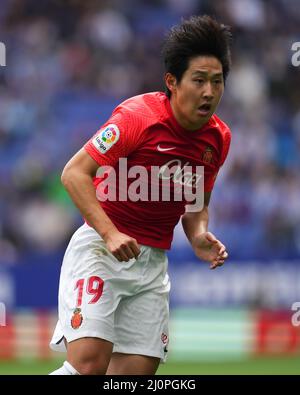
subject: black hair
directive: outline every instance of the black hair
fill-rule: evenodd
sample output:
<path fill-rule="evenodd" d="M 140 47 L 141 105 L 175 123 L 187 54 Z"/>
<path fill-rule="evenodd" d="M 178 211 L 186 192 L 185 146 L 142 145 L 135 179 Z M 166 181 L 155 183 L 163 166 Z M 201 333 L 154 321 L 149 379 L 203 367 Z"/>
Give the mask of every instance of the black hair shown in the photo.
<path fill-rule="evenodd" d="M 219 23 L 213 18 L 207 15 L 201 16 L 193 16 L 188 19 L 183 20 L 181 24 L 173 26 L 170 31 L 165 40 L 162 52 L 165 68 L 165 73 L 169 72 L 176 77 L 177 82 L 180 82 L 184 73 L 189 68 L 189 61 L 196 56 L 214 56 L 222 63 L 224 83 L 230 70 L 231 62 L 230 46 L 232 39 L 232 35 L 229 27 Z M 172 94 L 166 86 L 166 93 L 169 98 Z"/>

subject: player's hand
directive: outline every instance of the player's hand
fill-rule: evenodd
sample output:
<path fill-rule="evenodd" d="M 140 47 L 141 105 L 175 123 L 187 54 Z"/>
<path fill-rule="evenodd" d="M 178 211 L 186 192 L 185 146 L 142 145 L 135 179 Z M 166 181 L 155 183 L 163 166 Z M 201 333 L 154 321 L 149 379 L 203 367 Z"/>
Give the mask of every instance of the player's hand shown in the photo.
<path fill-rule="evenodd" d="M 114 256 L 118 261 L 123 262 L 123 261 L 127 262 L 133 258 L 137 259 L 140 252 L 140 247 L 135 239 L 127 235 L 116 230 L 109 233 L 103 237 L 108 249 Z"/>
<path fill-rule="evenodd" d="M 195 238 L 193 242 L 193 247 L 196 255 L 201 259 L 210 263 L 210 269 L 214 269 L 218 267 L 223 265 L 225 261 L 228 257 L 228 252 L 227 254 L 226 248 L 212 233 L 208 232 L 204 232 Z"/>

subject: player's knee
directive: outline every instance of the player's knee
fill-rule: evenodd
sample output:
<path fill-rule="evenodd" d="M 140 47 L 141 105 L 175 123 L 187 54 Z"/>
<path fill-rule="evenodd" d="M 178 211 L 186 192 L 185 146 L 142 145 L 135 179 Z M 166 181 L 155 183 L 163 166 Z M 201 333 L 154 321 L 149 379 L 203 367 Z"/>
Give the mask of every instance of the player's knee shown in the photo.
<path fill-rule="evenodd" d="M 105 375 L 111 357 L 112 347 L 112 343 L 105 341 L 101 339 L 91 338 L 83 338 L 69 343 L 67 348 L 68 356 L 68 360 L 76 369 L 81 375 Z"/>
<path fill-rule="evenodd" d="M 95 360 L 91 360 L 79 361 L 77 363 L 77 367 L 78 373 L 79 371 L 81 375 L 105 375 L 107 368 L 107 364 L 102 361 L 97 360 L 99 359 L 93 359 Z"/>
<path fill-rule="evenodd" d="M 109 358 L 103 353 L 99 352 L 98 353 L 92 352 L 88 352 L 77 354 L 75 359 L 71 360 L 73 365 L 81 375 L 105 375 L 109 362 Z"/>

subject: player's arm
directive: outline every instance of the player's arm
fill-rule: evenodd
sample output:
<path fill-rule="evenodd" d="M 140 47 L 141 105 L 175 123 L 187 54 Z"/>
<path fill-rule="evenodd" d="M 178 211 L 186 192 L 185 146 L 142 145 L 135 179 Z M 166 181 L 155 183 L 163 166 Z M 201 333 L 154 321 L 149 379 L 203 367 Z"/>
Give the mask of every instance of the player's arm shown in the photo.
<path fill-rule="evenodd" d="M 186 235 L 192 246 L 196 256 L 203 260 L 210 262 L 210 268 L 214 269 L 219 266 L 223 265 L 228 256 L 225 246 L 210 232 L 208 232 L 209 212 L 208 208 L 211 192 L 206 192 L 204 196 L 204 206 L 202 210 L 198 212 L 186 212 L 182 217 L 182 224 Z"/>
<path fill-rule="evenodd" d="M 78 208 L 83 216 L 87 221 L 98 233 L 102 237 L 111 253 L 120 261 L 127 261 L 133 257 L 137 258 L 140 252 L 139 247 L 135 239 L 125 234 L 118 231 L 118 230 L 103 210 L 96 197 L 95 189 L 93 183 L 93 178 L 96 174 L 99 165 L 83 148 L 79 152 L 74 155 L 66 165 L 61 176 L 61 181 L 74 203 Z"/>

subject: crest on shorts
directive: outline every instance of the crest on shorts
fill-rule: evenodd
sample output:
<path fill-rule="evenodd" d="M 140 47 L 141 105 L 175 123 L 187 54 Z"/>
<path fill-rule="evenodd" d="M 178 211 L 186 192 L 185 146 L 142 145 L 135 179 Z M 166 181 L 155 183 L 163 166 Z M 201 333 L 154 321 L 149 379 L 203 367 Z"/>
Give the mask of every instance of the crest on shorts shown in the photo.
<path fill-rule="evenodd" d="M 167 335 L 163 332 L 161 335 L 161 340 L 164 346 L 164 353 L 167 353 L 168 351 L 168 344 L 169 340 L 168 335 Z"/>
<path fill-rule="evenodd" d="M 75 308 L 73 315 L 71 319 L 71 325 L 73 329 L 77 329 L 81 326 L 83 319 L 80 308 Z"/>
<path fill-rule="evenodd" d="M 165 345 L 168 343 L 168 336 L 164 333 L 162 333 L 161 338 L 162 343 Z"/>
<path fill-rule="evenodd" d="M 202 156 L 202 161 L 207 164 L 210 164 L 212 162 L 213 156 L 212 151 L 212 147 L 211 149 L 208 145 L 205 150 Z"/>

